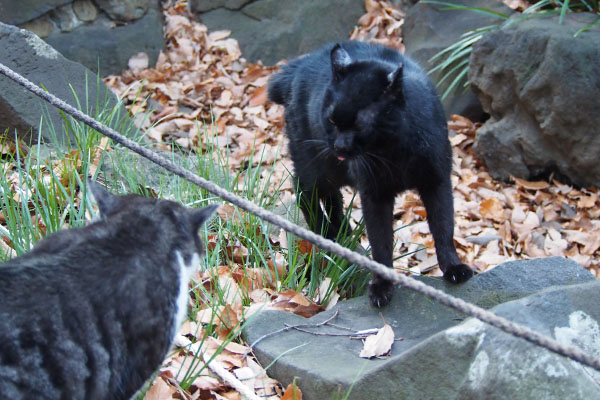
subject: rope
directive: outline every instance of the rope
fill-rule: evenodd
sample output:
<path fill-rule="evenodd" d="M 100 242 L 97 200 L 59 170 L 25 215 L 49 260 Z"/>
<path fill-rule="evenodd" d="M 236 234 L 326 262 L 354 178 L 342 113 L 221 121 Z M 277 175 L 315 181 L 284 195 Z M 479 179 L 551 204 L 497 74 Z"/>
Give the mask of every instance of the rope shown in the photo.
<path fill-rule="evenodd" d="M 469 316 L 474 317 L 509 334 L 518 337 L 563 356 L 600 371 L 600 359 L 593 356 L 575 347 L 562 344 L 553 339 L 465 301 L 454 297 L 407 276 L 397 273 L 392 269 L 348 249 L 328 239 L 322 237 L 250 202 L 189 171 L 118 133 L 78 110 L 51 94 L 44 91 L 25 78 L 0 63 L 0 73 L 11 79 L 46 101 L 106 136 L 173 173 L 227 201 L 303 239 L 307 240 L 321 248 L 342 257 L 395 283 L 422 294 L 438 302 Z"/>

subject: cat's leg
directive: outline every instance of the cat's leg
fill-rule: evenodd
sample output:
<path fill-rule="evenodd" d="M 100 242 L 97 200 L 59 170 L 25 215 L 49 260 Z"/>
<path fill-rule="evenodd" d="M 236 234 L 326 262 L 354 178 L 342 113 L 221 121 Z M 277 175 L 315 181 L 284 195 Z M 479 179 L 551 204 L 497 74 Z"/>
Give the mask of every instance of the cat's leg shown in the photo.
<path fill-rule="evenodd" d="M 372 257 L 376 261 L 389 267 L 393 267 L 393 213 L 394 197 L 386 198 L 375 198 L 372 194 L 360 192 L 360 196 L 363 209 L 363 216 L 366 226 L 367 234 L 371 248 Z M 368 294 L 371 304 L 376 307 L 383 307 L 389 303 L 393 294 L 394 284 L 378 275 L 373 273 L 368 289 Z"/>
<path fill-rule="evenodd" d="M 331 239 L 336 239 L 339 233 L 343 229 L 344 236 L 349 236 L 352 231 L 348 221 L 347 220 L 344 215 L 344 209 L 342 196 L 340 191 L 337 190 L 328 194 L 322 198 L 324 209 L 329 217 L 330 223 L 327 232 L 327 237 Z"/>
<path fill-rule="evenodd" d="M 419 188 L 419 194 L 426 208 L 428 225 L 435 241 L 436 254 L 440 268 L 444 274 L 444 279 L 453 283 L 460 283 L 466 281 L 473 276 L 473 270 L 459 260 L 453 239 L 454 229 L 454 218 L 453 199 L 450 178 L 435 185 Z"/>
<path fill-rule="evenodd" d="M 320 199 L 318 190 L 315 184 L 308 185 L 301 182 L 303 180 L 297 179 L 296 202 L 302 213 L 310 229 L 317 234 L 321 234 L 326 228 L 325 224 L 327 220 L 320 205 Z"/>

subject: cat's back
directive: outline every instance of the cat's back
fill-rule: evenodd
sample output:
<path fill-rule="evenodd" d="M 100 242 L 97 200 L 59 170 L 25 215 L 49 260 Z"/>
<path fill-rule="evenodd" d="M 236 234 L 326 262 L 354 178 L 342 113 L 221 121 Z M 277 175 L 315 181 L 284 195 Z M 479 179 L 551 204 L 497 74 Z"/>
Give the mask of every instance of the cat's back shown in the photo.
<path fill-rule="evenodd" d="M 30 252 L 0 265 L 0 399 L 129 399 L 160 364 L 168 350 L 177 326 L 179 297 L 185 298 L 187 292 L 181 282 L 184 265 L 177 258 L 189 262 L 198 259 L 202 251 L 197 237 L 199 224 L 205 220 L 176 203 L 140 197 L 114 196 L 106 192 L 99 203 L 103 218 L 83 228 L 61 231 L 43 240 Z"/>
<path fill-rule="evenodd" d="M 136 336 L 128 324 L 135 312 L 148 316 L 148 312 L 143 305 L 146 301 L 135 298 L 134 293 L 143 289 L 144 276 L 138 274 L 135 280 L 135 260 L 129 266 L 123 257 L 110 255 L 106 245 L 111 235 L 108 231 L 119 226 L 104 227 L 97 224 L 89 227 L 60 232 L 43 241 L 30 253 L 0 265 L 0 370 L 0 398 L 21 399 L 79 399 L 126 398 L 132 394 L 130 383 L 121 374 L 123 368 L 127 368 L 127 352 L 134 349 L 128 341 Z M 151 317 L 160 319 L 168 330 L 171 324 L 167 315 L 157 307 Z M 157 348 L 166 348 L 170 332 L 155 339 Z M 169 295 L 158 285 L 153 285 L 159 297 Z M 127 286 L 131 293 L 130 304 L 120 285 Z M 139 324 L 140 332 L 146 330 L 145 324 Z M 172 282 L 178 283 L 175 275 Z"/>

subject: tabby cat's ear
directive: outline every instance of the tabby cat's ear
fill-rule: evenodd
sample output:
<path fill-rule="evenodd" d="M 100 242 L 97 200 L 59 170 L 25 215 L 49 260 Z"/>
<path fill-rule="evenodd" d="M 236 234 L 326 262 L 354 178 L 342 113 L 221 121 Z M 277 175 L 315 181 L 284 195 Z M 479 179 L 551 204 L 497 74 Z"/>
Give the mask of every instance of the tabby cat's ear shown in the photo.
<path fill-rule="evenodd" d="M 193 229 L 196 230 L 200 228 L 213 214 L 219 206 L 215 204 L 213 204 L 200 209 L 191 211 L 191 216 L 190 216 L 192 223 Z"/>
<path fill-rule="evenodd" d="M 108 215 L 117 205 L 119 200 L 118 196 L 113 195 L 96 182 L 88 179 L 87 185 L 88 189 L 90 189 L 94 199 L 99 209 L 101 215 Z"/>
<path fill-rule="evenodd" d="M 402 88 L 403 66 L 401 62 L 398 67 L 387 75 L 388 85 L 386 89 L 386 93 L 398 93 Z"/>
<path fill-rule="evenodd" d="M 352 61 L 347 51 L 343 49 L 339 43 L 332 48 L 330 56 L 331 60 L 332 69 L 334 80 L 339 81 L 342 77 L 345 72 Z"/>

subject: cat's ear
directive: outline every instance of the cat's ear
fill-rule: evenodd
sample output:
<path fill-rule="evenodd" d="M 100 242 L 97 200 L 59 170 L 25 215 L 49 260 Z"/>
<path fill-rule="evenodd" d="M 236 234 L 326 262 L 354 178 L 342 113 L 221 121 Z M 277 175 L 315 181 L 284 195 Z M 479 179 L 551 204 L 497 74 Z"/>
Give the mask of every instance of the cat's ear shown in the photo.
<path fill-rule="evenodd" d="M 331 60 L 332 70 L 333 76 L 336 81 L 340 80 L 345 72 L 352 61 L 347 51 L 343 49 L 338 42 L 332 49 L 330 54 Z"/>
<path fill-rule="evenodd" d="M 393 93 L 395 94 L 402 90 L 403 67 L 401 62 L 396 69 L 387 75 L 388 85 L 386 89 L 386 93 Z"/>
<path fill-rule="evenodd" d="M 191 216 L 190 216 L 192 224 L 194 230 L 198 230 L 214 213 L 217 210 L 219 206 L 215 204 L 199 209 L 191 211 Z"/>
<path fill-rule="evenodd" d="M 96 182 L 88 179 L 87 186 L 90 190 L 92 195 L 95 202 L 98 206 L 101 216 L 110 214 L 117 206 L 119 201 L 119 197 L 114 195 L 109 192 Z"/>

